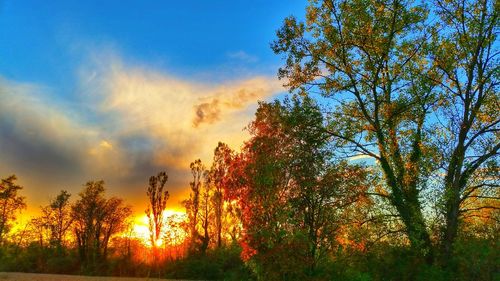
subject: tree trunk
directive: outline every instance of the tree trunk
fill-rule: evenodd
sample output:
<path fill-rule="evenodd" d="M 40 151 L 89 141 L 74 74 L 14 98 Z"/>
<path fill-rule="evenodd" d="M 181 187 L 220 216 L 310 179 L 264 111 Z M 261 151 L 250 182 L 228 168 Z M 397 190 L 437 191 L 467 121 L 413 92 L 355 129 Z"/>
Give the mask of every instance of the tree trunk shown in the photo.
<path fill-rule="evenodd" d="M 465 183 L 461 183 L 463 162 L 465 154 L 465 150 L 464 146 L 466 134 L 466 126 L 462 126 L 462 129 L 459 135 L 459 141 L 451 157 L 447 174 L 445 178 L 445 210 L 446 222 L 442 244 L 442 264 L 449 264 L 452 257 L 453 247 L 458 231 L 458 226 L 460 211 L 460 192 L 462 185 L 465 186 Z"/>
<path fill-rule="evenodd" d="M 420 204 L 418 201 L 418 198 L 408 198 L 406 206 L 402 205 L 396 207 L 400 214 L 405 225 L 407 235 L 410 241 L 410 244 L 413 252 L 419 256 L 423 257 L 428 264 L 432 264 L 434 261 L 434 257 L 432 244 L 429 233 L 427 231 Z"/>
<path fill-rule="evenodd" d="M 222 231 L 221 226 L 219 223 L 218 230 L 218 235 L 217 240 L 218 238 L 217 245 L 219 248 L 223 245 L 222 244 L 221 229 Z"/>
<path fill-rule="evenodd" d="M 208 230 L 206 227 L 204 230 L 204 237 L 202 238 L 201 253 L 204 254 L 205 254 L 207 249 L 208 249 L 209 241 L 209 237 Z"/>
<path fill-rule="evenodd" d="M 431 239 L 426 227 L 425 221 L 422 212 L 422 208 L 419 201 L 416 177 L 413 178 L 411 184 L 403 185 L 402 180 L 398 178 L 385 158 L 380 158 L 381 165 L 385 175 L 387 184 L 392 189 L 391 199 L 391 203 L 397 210 L 405 226 L 405 230 L 409 240 L 413 252 L 419 256 L 422 256 L 428 264 L 432 264 L 434 261 L 433 249 Z M 398 174 L 405 174 L 401 169 Z"/>

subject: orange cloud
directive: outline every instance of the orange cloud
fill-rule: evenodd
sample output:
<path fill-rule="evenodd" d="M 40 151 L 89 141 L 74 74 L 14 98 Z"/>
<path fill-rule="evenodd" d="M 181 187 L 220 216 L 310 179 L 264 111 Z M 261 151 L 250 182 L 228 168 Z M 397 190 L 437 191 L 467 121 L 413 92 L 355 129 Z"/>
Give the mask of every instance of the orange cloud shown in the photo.
<path fill-rule="evenodd" d="M 195 116 L 193 119 L 193 126 L 196 127 L 202 123 L 206 123 L 211 124 L 219 120 L 220 118 L 221 110 L 218 99 L 214 99 L 210 102 L 205 102 L 194 106 L 195 110 Z"/>
<path fill-rule="evenodd" d="M 101 84 L 99 106 L 101 113 L 113 115 L 116 121 L 113 125 L 115 135 L 122 137 L 133 135 L 140 135 L 150 140 L 155 151 L 154 164 L 184 168 L 195 158 L 208 156 L 219 140 L 229 142 L 238 147 L 246 135 L 241 131 L 252 118 L 255 105 L 258 100 L 266 99 L 282 91 L 280 83 L 274 78 L 260 76 L 223 82 L 219 84 L 188 80 L 164 73 L 139 67 L 131 67 L 125 66 L 119 61 L 113 61 L 101 70 L 100 79 L 91 83 Z"/>

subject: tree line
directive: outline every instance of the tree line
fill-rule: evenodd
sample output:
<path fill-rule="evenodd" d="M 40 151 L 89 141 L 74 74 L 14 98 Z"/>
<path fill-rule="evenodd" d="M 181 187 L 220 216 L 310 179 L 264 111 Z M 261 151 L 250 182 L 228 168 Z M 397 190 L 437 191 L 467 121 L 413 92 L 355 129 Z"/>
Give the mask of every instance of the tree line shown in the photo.
<path fill-rule="evenodd" d="M 32 218 L 30 222 L 13 233 L 10 239 L 2 239 L 0 243 L 3 265 L 7 269 L 48 272 L 75 272 L 80 270 L 90 274 L 101 271 L 106 264 L 112 238 L 124 231 L 127 226 L 127 219 L 131 214 L 131 207 L 126 205 L 122 199 L 116 197 L 106 198 L 104 185 L 104 181 L 88 181 L 79 195 L 79 199 L 72 203 L 69 200 L 71 196 L 66 190 L 62 190 L 48 205 L 41 207 L 40 215 Z M 16 177 L 11 176 L 2 180 L 0 187 L 0 200 L 2 207 L 0 237 L 6 237 L 16 219 L 15 214 L 21 209 L 26 207 L 25 198 L 17 192 L 23 188 L 15 183 Z M 25 251 L 32 256 L 24 256 L 20 251 Z"/>

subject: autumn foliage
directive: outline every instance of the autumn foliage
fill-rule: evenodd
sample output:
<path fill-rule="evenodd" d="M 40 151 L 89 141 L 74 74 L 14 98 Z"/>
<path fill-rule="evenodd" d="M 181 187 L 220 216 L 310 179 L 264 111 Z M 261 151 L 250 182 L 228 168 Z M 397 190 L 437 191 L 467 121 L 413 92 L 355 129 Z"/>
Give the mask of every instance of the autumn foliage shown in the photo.
<path fill-rule="evenodd" d="M 500 138 L 498 49 L 499 1 L 480 0 L 392 1 L 349 0 L 343 1 L 313 1 L 309 3 L 304 22 L 292 16 L 286 18 L 271 45 L 274 52 L 283 57 L 284 63 L 277 73 L 291 94 L 273 101 L 260 101 L 253 120 L 246 127 L 249 137 L 239 148 L 215 140 L 213 157 L 207 165 L 197 158 L 189 165 L 192 180 L 185 185 L 190 194 L 182 203 L 186 212 L 185 220 L 164 217 L 168 196 L 166 171 L 151 177 L 144 196 L 148 199 L 149 246 L 131 235 L 130 208 L 123 199 L 105 196 L 104 181 L 89 181 L 73 201 L 65 190 L 40 210 L 42 214 L 14 231 L 16 216 L 27 205 L 14 175 L 0 182 L 0 270 L 146 276 L 219 280 L 499 280 Z"/>

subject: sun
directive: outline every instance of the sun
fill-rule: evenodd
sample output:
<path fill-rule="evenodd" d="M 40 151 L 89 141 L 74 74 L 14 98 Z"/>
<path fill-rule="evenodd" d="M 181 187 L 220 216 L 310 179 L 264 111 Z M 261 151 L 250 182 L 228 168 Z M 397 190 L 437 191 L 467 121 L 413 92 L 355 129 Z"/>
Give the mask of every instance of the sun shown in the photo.
<path fill-rule="evenodd" d="M 185 221 L 186 221 L 187 217 L 185 212 L 174 210 L 164 210 L 164 220 L 163 218 L 164 225 L 162 231 L 162 237 L 157 241 L 156 246 L 161 247 L 170 245 L 172 246 L 180 244 L 183 242 L 187 235 L 186 231 L 180 227 L 180 224 Z M 134 221 L 133 232 L 133 236 L 141 240 L 145 246 L 151 247 L 148 217 L 144 214 L 135 217 Z"/>

